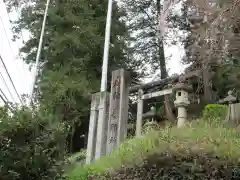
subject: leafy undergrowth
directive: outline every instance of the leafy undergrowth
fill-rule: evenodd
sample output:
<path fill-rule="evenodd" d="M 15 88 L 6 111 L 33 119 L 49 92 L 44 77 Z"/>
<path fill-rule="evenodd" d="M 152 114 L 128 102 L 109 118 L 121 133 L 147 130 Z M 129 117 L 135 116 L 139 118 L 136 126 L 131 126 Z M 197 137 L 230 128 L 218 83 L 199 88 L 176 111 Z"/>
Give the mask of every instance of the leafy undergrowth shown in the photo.
<path fill-rule="evenodd" d="M 71 172 L 67 173 L 70 180 L 104 179 L 137 179 L 135 180 L 148 179 L 212 179 L 240 179 L 240 165 L 237 160 L 240 156 L 240 137 L 238 132 L 233 129 L 224 128 L 222 125 L 215 126 L 199 121 L 199 122 L 190 124 L 183 128 L 166 128 L 159 131 L 151 132 L 141 138 L 132 139 L 122 144 L 120 148 L 114 151 L 110 156 L 104 157 L 97 161 L 89 165 L 75 167 Z"/>
<path fill-rule="evenodd" d="M 86 155 L 86 151 L 84 150 L 82 151 L 81 151 L 72 155 L 68 158 L 67 159 L 65 163 L 65 168 L 64 166 L 65 171 L 68 171 L 72 169 L 76 166 L 82 166 L 85 162 Z"/>

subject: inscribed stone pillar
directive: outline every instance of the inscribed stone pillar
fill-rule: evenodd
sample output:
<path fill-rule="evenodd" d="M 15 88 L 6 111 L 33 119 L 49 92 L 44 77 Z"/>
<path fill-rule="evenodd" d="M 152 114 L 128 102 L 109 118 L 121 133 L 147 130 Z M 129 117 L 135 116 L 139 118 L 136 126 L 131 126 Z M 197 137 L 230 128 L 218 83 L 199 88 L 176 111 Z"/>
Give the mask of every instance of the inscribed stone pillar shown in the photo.
<path fill-rule="evenodd" d="M 119 146 L 124 139 L 126 138 L 127 134 L 127 127 L 128 113 L 128 109 L 129 81 L 130 79 L 128 74 L 125 70 L 121 69 L 119 70 L 113 71 L 112 75 L 111 88 L 110 98 L 109 119 L 108 128 L 107 149 L 107 154 L 111 153 L 114 148 Z"/>
<path fill-rule="evenodd" d="M 95 160 L 99 159 L 101 156 L 106 155 L 106 146 L 108 127 L 108 118 L 109 100 L 109 93 L 107 92 L 100 92 L 99 108 L 98 111 L 99 111 L 98 115 L 97 132 L 96 143 Z"/>
<path fill-rule="evenodd" d="M 97 130 L 97 124 L 98 114 L 98 110 L 100 95 L 99 93 L 96 93 L 92 95 L 91 105 L 90 114 L 89 128 L 88 135 L 87 153 L 86 154 L 86 162 L 87 164 L 91 163 L 94 159 L 95 155 L 96 142 Z"/>

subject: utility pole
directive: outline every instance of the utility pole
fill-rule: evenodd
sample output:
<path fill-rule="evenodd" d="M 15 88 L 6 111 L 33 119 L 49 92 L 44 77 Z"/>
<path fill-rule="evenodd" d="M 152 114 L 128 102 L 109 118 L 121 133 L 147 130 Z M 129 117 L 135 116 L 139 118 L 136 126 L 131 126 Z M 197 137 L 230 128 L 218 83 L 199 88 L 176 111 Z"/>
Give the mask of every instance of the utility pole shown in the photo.
<path fill-rule="evenodd" d="M 109 50 L 110 38 L 111 24 L 112 8 L 113 0 L 108 0 L 108 7 L 106 23 L 105 36 L 104 52 L 103 57 L 102 71 L 101 88 L 101 92 L 106 91 L 107 87 L 107 78 L 108 66 Z"/>
<path fill-rule="evenodd" d="M 48 7 L 49 7 L 50 0 L 47 0 L 46 5 L 45 11 L 44 14 L 44 19 L 43 19 L 41 31 L 39 43 L 37 51 L 36 60 L 35 69 L 34 73 L 33 78 L 32 86 L 30 90 L 30 102 L 32 101 L 33 91 L 34 93 L 34 88 L 38 74 L 39 59 L 40 59 L 41 52 L 43 40 L 45 28 L 47 15 L 48 11 Z"/>

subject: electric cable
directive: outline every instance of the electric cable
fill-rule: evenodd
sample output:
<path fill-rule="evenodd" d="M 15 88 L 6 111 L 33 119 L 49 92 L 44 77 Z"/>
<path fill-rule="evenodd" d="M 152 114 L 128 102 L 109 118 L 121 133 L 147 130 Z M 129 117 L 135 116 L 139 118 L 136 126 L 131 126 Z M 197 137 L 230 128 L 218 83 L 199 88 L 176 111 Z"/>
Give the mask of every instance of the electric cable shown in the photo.
<path fill-rule="evenodd" d="M 9 102 L 9 101 L 5 94 L 0 87 L 0 91 L 5 99 L 5 102 Z"/>
<path fill-rule="evenodd" d="M 6 71 L 12 85 L 14 89 L 14 90 L 16 93 L 22 105 L 23 105 L 23 102 L 18 92 L 17 91 L 17 90 L 10 75 L 6 66 L 3 60 L 1 54 L 0 56 L 0 60 L 2 63 L 4 67 L 5 71 Z"/>
<path fill-rule="evenodd" d="M 4 77 L 0 71 L 1 80 L 2 79 L 7 89 L 9 94 L 10 94 L 11 98 L 15 104 L 16 102 L 16 101 L 8 86 Z"/>
<path fill-rule="evenodd" d="M 5 27 L 2 17 L 0 15 L 1 24 L 2 22 L 4 32 L 6 36 L 8 43 L 9 46 L 12 53 L 13 59 L 16 60 L 14 53 L 15 54 L 12 47 L 11 42 L 9 39 L 6 28 Z M 17 65 L 18 64 L 16 64 L 18 71 L 21 72 L 22 75 L 23 75 L 23 72 L 22 72 L 21 71 Z M 22 76 L 21 75 L 22 81 L 24 81 L 23 76 Z M 19 49 L 19 46 L 18 47 Z"/>
<path fill-rule="evenodd" d="M 8 102 L 8 100 L 6 96 L 0 87 L 0 92 L 3 94 L 0 94 L 0 98 L 4 103 L 8 108 L 9 106 L 10 111 L 13 112 L 13 108 Z M 6 99 L 4 99 L 5 96 Z M 4 97 L 3 98 L 3 96 L 4 96 Z"/>

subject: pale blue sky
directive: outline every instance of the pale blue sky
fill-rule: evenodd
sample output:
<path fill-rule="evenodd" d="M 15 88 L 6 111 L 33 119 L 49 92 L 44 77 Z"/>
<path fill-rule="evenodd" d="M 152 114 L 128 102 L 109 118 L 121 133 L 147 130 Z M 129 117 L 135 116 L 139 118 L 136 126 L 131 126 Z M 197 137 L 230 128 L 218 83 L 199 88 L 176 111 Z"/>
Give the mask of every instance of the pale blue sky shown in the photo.
<path fill-rule="evenodd" d="M 8 15 L 5 4 L 4 4 L 3 0 L 0 0 L 0 53 L 4 61 L 14 83 L 19 94 L 29 94 L 32 82 L 32 77 L 33 73 L 29 71 L 29 66 L 25 64 L 22 60 L 18 55 L 19 53 L 19 49 L 22 45 L 23 40 L 26 41 L 29 36 L 27 32 L 23 32 L 23 37 L 15 43 L 11 40 L 13 35 L 11 29 L 11 25 L 9 19 L 14 20 L 18 19 L 18 13 L 14 12 Z M 181 64 L 180 61 L 182 57 L 184 52 L 182 48 L 178 45 L 165 48 L 165 52 L 167 57 L 171 56 L 171 59 L 167 63 L 167 68 L 170 69 L 170 74 L 183 72 L 184 68 Z M 4 69 L 2 63 L 0 63 L 0 72 L 2 73 L 3 77 L 6 81 L 9 88 L 11 92 L 11 94 L 9 93 L 7 88 L 0 74 L 0 87 L 8 98 L 8 100 L 14 102 L 14 101 L 19 103 L 19 100 L 13 88 L 5 70 Z M 12 93 L 14 99 L 11 98 Z"/>

